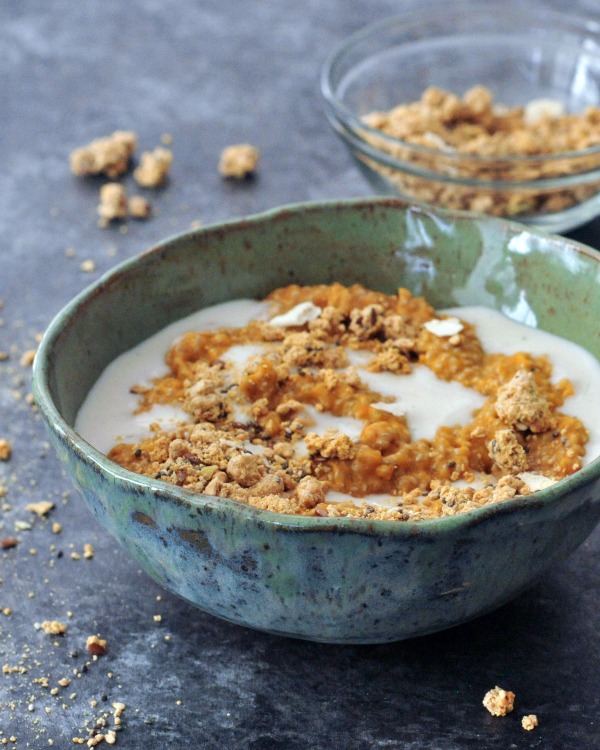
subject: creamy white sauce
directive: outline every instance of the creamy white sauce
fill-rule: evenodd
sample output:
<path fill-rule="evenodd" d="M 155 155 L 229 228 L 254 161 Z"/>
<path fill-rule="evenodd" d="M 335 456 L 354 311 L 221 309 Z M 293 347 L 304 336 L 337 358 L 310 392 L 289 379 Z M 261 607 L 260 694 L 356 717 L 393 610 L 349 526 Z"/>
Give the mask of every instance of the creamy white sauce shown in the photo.
<path fill-rule="evenodd" d="M 376 407 L 394 414 L 404 414 L 413 439 L 433 439 L 440 425 L 452 426 L 468 424 L 472 419 L 473 412 L 484 404 L 486 399 L 481 394 L 454 381 L 449 382 L 440 380 L 429 368 L 421 365 L 413 367 L 413 371 L 409 374 L 396 375 L 388 372 L 375 373 L 359 369 L 361 379 L 369 388 L 385 397 L 391 397 L 395 399 L 392 403 L 377 402 Z"/>
<path fill-rule="evenodd" d="M 76 418 L 75 428 L 83 438 L 102 453 L 108 453 L 121 437 L 131 435 L 141 436 L 149 433 L 145 426 L 153 421 L 166 428 L 172 425 L 173 413 L 165 412 L 164 407 L 158 406 L 144 413 L 134 414 L 140 398 L 128 391 L 134 385 L 150 384 L 151 380 L 165 375 L 169 372 L 165 362 L 165 355 L 176 340 L 187 332 L 195 330 L 213 330 L 226 326 L 244 326 L 253 319 L 264 319 L 268 308 L 267 304 L 251 300 L 235 300 L 203 309 L 170 325 L 117 358 L 105 369 L 88 394 Z"/>
<path fill-rule="evenodd" d="M 149 384 L 152 379 L 168 374 L 164 356 L 175 340 L 190 330 L 212 330 L 225 326 L 243 326 L 253 319 L 266 319 L 267 304 L 249 300 L 236 300 L 202 310 L 169 326 L 116 359 L 106 368 L 90 391 L 77 416 L 75 428 L 85 440 L 105 454 L 119 441 L 133 442 L 149 434 L 149 425 L 154 422 L 167 429 L 188 416 L 178 407 L 159 405 L 146 412 L 134 414 L 139 398 L 129 392 L 132 385 Z M 563 412 L 579 418 L 589 430 L 590 437 L 583 463 L 587 464 L 600 454 L 600 399 L 596 398 L 600 387 L 600 363 L 586 350 L 557 336 L 513 322 L 498 312 L 488 308 L 466 307 L 442 311 L 474 324 L 485 351 L 512 354 L 519 351 L 548 356 L 553 368 L 553 382 L 567 378 L 574 384 L 575 394 L 560 408 Z M 414 366 L 412 374 L 372 373 L 364 369 L 372 357 L 371 353 L 349 351 L 348 356 L 363 382 L 384 399 L 375 406 L 393 414 L 405 414 L 413 439 L 433 438 L 439 426 L 465 424 L 471 421 L 474 410 L 480 408 L 485 399 L 478 393 L 455 382 L 440 381 L 426 366 Z M 364 425 L 360 420 L 347 417 L 338 418 L 306 405 L 298 415 L 307 422 L 307 430 L 321 434 L 332 429 L 345 433 L 353 440 L 357 440 Z M 234 371 L 243 369 L 249 359 L 268 350 L 270 344 L 233 345 L 222 357 Z M 388 496 L 373 495 L 358 500 L 394 507 L 398 501 Z M 342 493 L 330 492 L 327 498 L 332 501 L 350 499 Z M 249 416 L 240 408 L 236 418 L 244 422 Z M 305 452 L 304 442 L 299 442 L 296 449 L 298 456 Z M 253 452 L 261 453 L 260 446 L 251 446 Z"/>

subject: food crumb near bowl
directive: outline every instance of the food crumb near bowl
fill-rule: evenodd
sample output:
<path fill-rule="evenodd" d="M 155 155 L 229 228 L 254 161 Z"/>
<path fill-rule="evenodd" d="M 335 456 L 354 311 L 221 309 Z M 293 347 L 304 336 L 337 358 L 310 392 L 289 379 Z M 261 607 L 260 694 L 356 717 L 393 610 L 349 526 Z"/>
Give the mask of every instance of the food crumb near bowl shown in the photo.
<path fill-rule="evenodd" d="M 98 209 L 99 221 L 100 226 L 105 227 L 113 220 L 126 218 L 128 209 L 127 197 L 125 187 L 119 183 L 111 182 L 103 185 L 100 189 Z"/>
<path fill-rule="evenodd" d="M 75 427 L 86 440 L 127 469 L 204 494 L 226 497 L 260 508 L 289 514 L 408 521 L 436 519 L 537 492 L 572 474 L 600 453 L 599 415 L 590 413 L 589 395 L 600 382 L 600 364 L 585 350 L 550 334 L 514 323 L 495 311 L 482 308 L 462 308 L 438 313 L 424 300 L 401 288 L 396 295 L 333 284 L 310 287 L 289 286 L 274 291 L 262 302 L 238 300 L 216 306 L 175 324 L 111 365 L 96 384 L 79 412 Z M 119 397 L 115 383 L 127 383 Z"/>
<path fill-rule="evenodd" d="M 133 131 L 117 130 L 112 135 L 95 139 L 88 144 L 74 150 L 70 155 L 70 163 L 72 172 L 78 176 L 83 176 L 103 174 L 111 179 L 115 179 L 125 173 L 129 167 L 130 160 L 137 148 L 137 135 Z"/>
<path fill-rule="evenodd" d="M 257 169 L 260 157 L 260 153 L 259 149 L 249 144 L 236 144 L 225 147 L 221 153 L 218 167 L 220 174 L 224 177 L 242 180 L 255 173 Z"/>
<path fill-rule="evenodd" d="M 513 711 L 514 707 L 515 695 L 512 691 L 508 691 L 496 686 L 485 694 L 482 703 L 493 716 L 502 717 Z"/>
<path fill-rule="evenodd" d="M 461 95 L 433 86 L 426 88 L 418 101 L 399 104 L 388 111 L 374 111 L 362 116 L 362 122 L 373 130 L 361 130 L 361 136 L 382 152 L 414 166 L 440 175 L 440 181 L 411 174 L 369 160 L 370 166 L 398 184 L 402 191 L 411 198 L 451 208 L 475 210 L 499 216 L 518 216 L 562 211 L 596 194 L 600 189 L 598 181 L 572 187 L 535 187 L 532 181 L 558 178 L 595 169 L 600 165 L 600 154 L 585 151 L 600 146 L 600 108 L 591 106 L 578 113 L 568 113 L 562 101 L 546 98 L 532 99 L 523 106 L 512 106 L 494 101 L 491 91 L 482 85 L 476 85 Z M 443 177 L 471 180 L 526 183 L 523 188 L 452 183 L 444 185 Z M 374 131 L 378 131 L 385 137 L 380 139 Z"/>
<path fill-rule="evenodd" d="M 156 188 L 164 185 L 169 175 L 173 159 L 173 154 L 171 150 L 163 147 L 158 147 L 151 151 L 141 153 L 139 166 L 134 170 L 133 175 L 134 179 L 140 186 L 148 188 Z"/>
<path fill-rule="evenodd" d="M 0 438 L 0 460 L 4 461 L 8 461 L 12 454 L 12 448 L 11 444 L 8 440 L 4 438 Z"/>
<path fill-rule="evenodd" d="M 150 217 L 152 210 L 150 202 L 142 196 L 136 195 L 129 197 L 124 186 L 119 183 L 112 182 L 104 184 L 100 189 L 98 209 L 99 221 L 99 227 L 106 228 L 112 221 L 125 219 L 129 217 L 137 219 L 146 219 Z"/>
<path fill-rule="evenodd" d="M 523 729 L 527 731 L 531 731 L 538 726 L 539 723 L 537 715 L 533 714 L 523 716 L 521 721 Z"/>

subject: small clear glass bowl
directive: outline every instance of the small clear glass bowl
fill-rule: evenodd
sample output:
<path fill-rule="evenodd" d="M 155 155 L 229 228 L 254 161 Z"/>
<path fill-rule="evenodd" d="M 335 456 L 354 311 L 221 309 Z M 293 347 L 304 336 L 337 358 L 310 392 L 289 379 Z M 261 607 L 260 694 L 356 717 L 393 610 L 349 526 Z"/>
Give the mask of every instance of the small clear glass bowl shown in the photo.
<path fill-rule="evenodd" d="M 401 104 L 415 102 L 430 85 L 461 95 L 478 84 L 491 90 L 495 102 L 518 107 L 541 98 L 561 101 L 568 113 L 579 113 L 600 103 L 600 23 L 516 0 L 506 0 L 500 5 L 472 0 L 445 2 L 424 1 L 402 15 L 372 25 L 350 37 L 337 48 L 323 66 L 321 83 L 328 119 L 349 148 L 366 178 L 378 193 L 398 195 L 420 205 L 477 211 L 510 218 L 554 233 L 569 230 L 600 214 L 600 146 L 550 155 L 491 157 L 417 145 L 387 135 L 365 123 L 365 116 L 375 111 L 388 111 Z"/>

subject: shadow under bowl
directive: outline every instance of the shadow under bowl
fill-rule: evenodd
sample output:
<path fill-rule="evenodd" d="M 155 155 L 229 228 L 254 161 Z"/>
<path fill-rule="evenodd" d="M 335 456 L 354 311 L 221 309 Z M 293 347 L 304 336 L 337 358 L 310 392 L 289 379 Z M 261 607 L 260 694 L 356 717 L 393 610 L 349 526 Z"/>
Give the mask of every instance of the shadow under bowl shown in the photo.
<path fill-rule="evenodd" d="M 335 643 L 372 643 L 398 640 L 446 628 L 492 610 L 534 583 L 553 563 L 567 556 L 588 536 L 600 518 L 600 459 L 541 493 L 437 520 L 411 523 L 292 516 L 262 511 L 228 499 L 201 495 L 122 469 L 83 440 L 73 428 L 78 409 L 99 375 L 113 359 L 173 321 L 203 307 L 236 298 L 262 297 L 275 288 L 290 283 L 359 283 L 392 294 L 402 285 L 437 306 L 484 305 L 579 343 L 600 358 L 600 256 L 577 243 L 488 217 L 414 208 L 397 199 L 375 199 L 294 205 L 245 219 L 207 227 L 171 238 L 109 272 L 67 305 L 49 325 L 34 363 L 34 393 L 56 451 L 93 514 L 147 573 L 166 588 L 208 612 L 236 623 L 281 635 Z"/>

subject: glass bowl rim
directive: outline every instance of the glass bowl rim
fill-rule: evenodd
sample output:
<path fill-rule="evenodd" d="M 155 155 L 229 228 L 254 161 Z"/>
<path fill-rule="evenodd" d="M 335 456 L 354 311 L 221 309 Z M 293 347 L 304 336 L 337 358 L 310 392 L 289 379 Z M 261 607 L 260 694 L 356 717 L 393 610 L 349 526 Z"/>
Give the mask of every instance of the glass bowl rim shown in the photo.
<path fill-rule="evenodd" d="M 537 155 L 494 157 L 456 152 L 447 152 L 437 148 L 416 144 L 385 134 L 366 123 L 344 104 L 337 94 L 333 78 L 333 72 L 337 64 L 361 43 L 392 27 L 425 17 L 429 18 L 433 6 L 437 14 L 451 13 L 458 7 L 453 4 L 441 6 L 434 0 L 424 0 L 417 9 L 411 9 L 402 14 L 396 14 L 367 25 L 359 29 L 336 45 L 321 67 L 320 87 L 331 116 L 363 144 L 368 144 L 360 132 L 366 132 L 395 146 L 406 149 L 408 153 L 436 158 L 442 157 L 449 162 L 479 164 L 483 166 L 498 165 L 514 166 L 535 163 L 551 164 L 566 159 L 572 160 L 600 154 L 600 144 L 584 149 Z M 565 25 L 593 34 L 598 40 L 598 49 L 586 51 L 596 55 L 600 63 L 600 22 L 574 14 L 568 14 L 552 8 L 543 8 L 525 3 L 513 3 L 509 0 L 508 4 L 516 7 L 523 16 L 539 22 L 540 27 L 554 31 L 559 27 L 553 23 L 560 21 Z M 461 7 L 471 6 L 474 12 L 489 14 L 490 9 L 467 0 L 462 0 Z M 396 166 L 401 168 L 409 162 L 400 161 L 390 157 Z M 589 170 L 567 176 L 590 175 Z M 386 153 L 380 149 L 372 149 L 379 154 Z M 476 180 L 467 184 L 481 184 Z M 503 180 L 498 182 L 503 185 L 507 184 Z"/>

